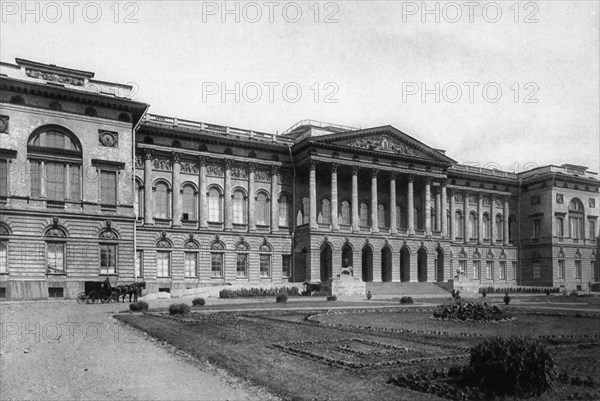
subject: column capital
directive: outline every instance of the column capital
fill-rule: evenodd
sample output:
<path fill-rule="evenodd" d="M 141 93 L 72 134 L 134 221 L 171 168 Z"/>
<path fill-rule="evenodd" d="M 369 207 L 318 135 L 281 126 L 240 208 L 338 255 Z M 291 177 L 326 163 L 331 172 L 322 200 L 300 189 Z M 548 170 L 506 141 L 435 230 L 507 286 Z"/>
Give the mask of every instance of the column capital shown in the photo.
<path fill-rule="evenodd" d="M 207 157 L 205 156 L 199 156 L 198 161 L 199 159 L 199 165 L 202 166 L 206 166 L 207 161 Z"/>
<path fill-rule="evenodd" d="M 248 165 L 248 172 L 250 173 L 254 173 L 256 170 L 256 163 L 252 162 L 249 162 Z"/>
<path fill-rule="evenodd" d="M 331 163 L 331 169 L 332 173 L 337 173 L 339 166 L 339 164 L 337 163 Z"/>
<path fill-rule="evenodd" d="M 314 160 L 310 160 L 309 162 L 309 166 L 310 170 L 315 170 L 317 166 L 318 162 L 319 161 Z"/>
<path fill-rule="evenodd" d="M 408 174 L 407 177 L 408 177 L 408 181 L 411 183 L 413 183 L 415 179 L 415 175 L 413 174 Z"/>
<path fill-rule="evenodd" d="M 353 175 L 357 175 L 360 169 L 360 167 L 355 165 L 352 168 L 352 173 Z"/>
<path fill-rule="evenodd" d="M 178 165 L 181 161 L 181 153 L 175 152 L 172 153 L 173 163 L 178 163 Z"/>
<path fill-rule="evenodd" d="M 153 153 L 152 149 L 145 149 L 144 152 L 144 159 L 147 160 L 151 160 L 152 158 Z"/>
<path fill-rule="evenodd" d="M 232 167 L 233 161 L 234 160 L 229 159 L 225 159 L 224 161 L 224 165 L 226 169 L 230 169 Z"/>
<path fill-rule="evenodd" d="M 431 185 L 433 181 L 432 177 L 426 176 L 425 178 L 425 182 L 427 185 Z"/>
<path fill-rule="evenodd" d="M 439 180 L 440 185 L 444 186 L 445 188 L 448 184 L 449 180 L 446 178 Z"/>
<path fill-rule="evenodd" d="M 377 176 L 379 173 L 379 169 L 377 169 L 373 168 L 372 170 L 371 168 L 371 177 L 373 178 L 377 178 Z"/>
<path fill-rule="evenodd" d="M 271 174 L 272 176 L 279 175 L 280 173 L 280 167 L 275 165 L 271 165 Z"/>
<path fill-rule="evenodd" d="M 504 203 L 508 203 L 510 200 L 511 196 L 509 195 L 502 195 L 502 199 Z"/>
<path fill-rule="evenodd" d="M 396 180 L 396 179 L 398 176 L 399 175 L 397 171 L 391 171 L 389 172 L 390 178 L 390 180 Z"/>

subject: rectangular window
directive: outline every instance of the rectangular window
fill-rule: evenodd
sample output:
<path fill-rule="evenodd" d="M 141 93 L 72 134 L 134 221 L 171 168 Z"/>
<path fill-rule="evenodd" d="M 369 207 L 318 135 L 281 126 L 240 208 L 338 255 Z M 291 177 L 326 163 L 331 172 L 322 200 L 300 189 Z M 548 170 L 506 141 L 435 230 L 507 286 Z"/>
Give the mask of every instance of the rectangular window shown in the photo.
<path fill-rule="evenodd" d="M 46 196 L 48 200 L 63 201 L 65 200 L 65 164 L 60 163 L 45 162 L 45 174 Z"/>
<path fill-rule="evenodd" d="M 505 261 L 500 261 L 500 277 L 498 277 L 502 280 L 505 280 L 506 278 L 506 271 L 507 265 L 506 267 L 507 262 Z"/>
<path fill-rule="evenodd" d="M 156 253 L 157 273 L 157 277 L 170 277 L 170 252 L 161 251 L 157 251 Z"/>
<path fill-rule="evenodd" d="M 187 277 L 197 277 L 197 252 L 186 252 L 184 253 L 185 275 Z"/>
<path fill-rule="evenodd" d="M 517 278 L 517 262 L 513 261 L 512 264 L 512 277 L 515 281 Z"/>
<path fill-rule="evenodd" d="M 117 205 L 117 178 L 116 180 L 117 173 L 113 171 L 107 171 L 101 170 L 101 204 L 106 205 Z"/>
<path fill-rule="evenodd" d="M 564 279 L 565 277 L 565 261 L 563 260 L 559 260 L 558 263 L 558 278 Z"/>
<path fill-rule="evenodd" d="M 41 167 L 39 161 L 31 161 L 30 166 L 30 172 L 31 178 L 30 182 L 31 188 L 31 192 L 30 196 L 34 198 L 39 198 L 41 195 Z"/>
<path fill-rule="evenodd" d="M 288 227 L 289 225 L 289 205 L 286 197 L 282 196 L 279 203 L 279 223 L 278 223 L 280 227 Z"/>
<path fill-rule="evenodd" d="M 286 278 L 290 277 L 291 265 L 291 256 L 289 255 L 282 255 L 282 278 Z"/>
<path fill-rule="evenodd" d="M 65 274 L 65 260 L 64 255 L 65 245 L 64 243 L 60 243 L 49 242 L 47 245 L 47 274 Z"/>
<path fill-rule="evenodd" d="M 541 277 L 541 267 L 540 262 L 533 262 L 532 268 L 533 270 L 533 279 L 540 279 Z"/>
<path fill-rule="evenodd" d="M 494 263 L 493 261 L 486 261 L 486 267 L 487 279 L 493 279 Z"/>
<path fill-rule="evenodd" d="M 8 271 L 8 242 L 6 241 L 0 241 L 0 274 L 9 272 Z"/>
<path fill-rule="evenodd" d="M 564 220 L 561 218 L 557 218 L 556 221 L 556 236 L 559 238 L 563 238 L 564 236 Z"/>
<path fill-rule="evenodd" d="M 534 220 L 533 221 L 533 238 L 539 239 L 541 235 L 541 220 L 537 219 L 536 219 Z"/>
<path fill-rule="evenodd" d="M 116 274 L 117 249 L 117 245 L 113 244 L 100 244 L 100 274 Z"/>
<path fill-rule="evenodd" d="M 575 274 L 577 279 L 581 279 L 582 277 L 582 265 L 581 260 L 576 260 L 575 263 Z"/>
<path fill-rule="evenodd" d="M 225 256 L 221 253 L 212 253 L 211 256 L 211 271 L 212 277 L 222 277 L 223 273 L 223 256 Z"/>
<path fill-rule="evenodd" d="M 8 164 L 7 160 L 0 160 L 0 197 L 7 197 L 8 195 Z"/>
<path fill-rule="evenodd" d="M 473 278 L 476 279 L 480 279 L 481 275 L 480 276 L 480 271 L 481 265 L 480 261 L 473 261 Z"/>
<path fill-rule="evenodd" d="M 70 192 L 71 200 L 78 203 L 81 199 L 81 185 L 80 170 L 80 166 L 76 165 L 70 165 Z"/>
<path fill-rule="evenodd" d="M 595 272 L 595 263 L 596 262 L 592 261 L 590 263 L 590 277 L 593 277 L 595 281 L 598 281 L 599 278 Z"/>
<path fill-rule="evenodd" d="M 596 221 L 591 219 L 588 221 L 589 225 L 589 239 L 593 239 L 592 240 L 596 238 Z"/>
<path fill-rule="evenodd" d="M 236 274 L 239 277 L 245 277 L 247 273 L 248 259 L 248 254 L 244 253 L 237 253 Z"/>
<path fill-rule="evenodd" d="M 263 277 L 270 277 L 271 275 L 271 255 L 261 254 L 260 257 L 260 276 Z"/>
<path fill-rule="evenodd" d="M 139 250 L 136 251 L 135 262 L 135 273 L 136 277 L 143 277 L 144 272 L 143 271 L 143 251 Z"/>
<path fill-rule="evenodd" d="M 465 260 L 459 260 L 459 267 L 460 271 L 464 273 L 466 276 L 467 272 L 467 261 Z"/>

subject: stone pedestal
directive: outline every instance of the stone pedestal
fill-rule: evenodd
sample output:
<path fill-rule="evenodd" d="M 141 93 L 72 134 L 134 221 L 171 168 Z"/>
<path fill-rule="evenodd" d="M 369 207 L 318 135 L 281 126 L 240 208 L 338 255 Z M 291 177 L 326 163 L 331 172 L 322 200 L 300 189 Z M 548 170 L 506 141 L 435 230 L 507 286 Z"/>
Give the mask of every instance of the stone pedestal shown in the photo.
<path fill-rule="evenodd" d="M 359 278 L 353 276 L 349 274 L 340 274 L 332 280 L 332 295 L 341 296 L 360 296 L 364 297 L 366 294 L 366 283 Z"/>

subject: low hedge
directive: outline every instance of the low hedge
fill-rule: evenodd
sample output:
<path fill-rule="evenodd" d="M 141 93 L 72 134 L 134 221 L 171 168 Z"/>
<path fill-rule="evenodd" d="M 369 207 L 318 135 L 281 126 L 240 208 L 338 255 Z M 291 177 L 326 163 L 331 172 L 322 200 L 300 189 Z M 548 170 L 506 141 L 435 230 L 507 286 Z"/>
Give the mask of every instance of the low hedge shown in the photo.
<path fill-rule="evenodd" d="M 201 306 L 205 305 L 206 302 L 204 298 L 198 297 L 200 298 L 194 298 L 192 301 L 192 305 L 195 306 Z"/>
<path fill-rule="evenodd" d="M 137 301 L 139 302 L 130 303 L 129 306 L 130 310 L 133 311 L 147 311 L 148 309 L 148 303 L 144 301 Z"/>
<path fill-rule="evenodd" d="M 300 292 L 297 287 L 273 287 L 271 288 L 251 288 L 249 289 L 245 288 L 234 290 L 224 289 L 219 292 L 219 298 L 225 299 L 238 298 L 250 298 L 271 297 L 275 296 L 279 293 L 284 293 L 290 296 L 301 296 Z"/>
<path fill-rule="evenodd" d="M 479 294 L 487 293 L 485 294 L 496 293 L 509 293 L 516 294 L 514 293 L 533 294 L 540 294 L 548 292 L 549 293 L 559 293 L 561 288 L 555 287 L 479 287 Z"/>
<path fill-rule="evenodd" d="M 191 310 L 191 308 L 189 305 L 182 303 L 178 303 L 176 304 L 171 304 L 169 308 L 169 311 L 170 315 L 184 315 L 188 314 Z"/>

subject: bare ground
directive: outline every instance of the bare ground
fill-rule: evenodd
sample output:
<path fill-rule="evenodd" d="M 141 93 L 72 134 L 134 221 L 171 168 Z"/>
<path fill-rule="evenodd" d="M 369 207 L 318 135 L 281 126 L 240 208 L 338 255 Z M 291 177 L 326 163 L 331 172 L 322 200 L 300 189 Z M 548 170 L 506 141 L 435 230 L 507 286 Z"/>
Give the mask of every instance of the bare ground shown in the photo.
<path fill-rule="evenodd" d="M 272 395 L 207 363 L 201 363 L 169 346 L 162 344 L 142 333 L 115 320 L 111 315 L 127 309 L 128 304 L 80 305 L 72 301 L 0 303 L 0 400 L 237 400 L 275 400 Z"/>

